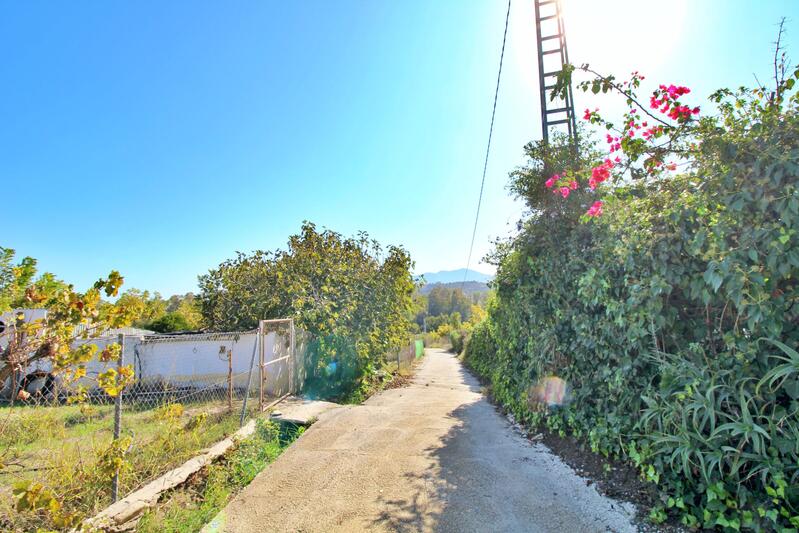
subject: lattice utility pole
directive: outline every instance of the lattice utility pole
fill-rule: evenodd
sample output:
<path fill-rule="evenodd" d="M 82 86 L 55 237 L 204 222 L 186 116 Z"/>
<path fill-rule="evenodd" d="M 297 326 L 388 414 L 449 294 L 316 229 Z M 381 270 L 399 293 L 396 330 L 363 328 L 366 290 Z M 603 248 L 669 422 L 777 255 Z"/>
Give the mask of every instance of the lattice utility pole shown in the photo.
<path fill-rule="evenodd" d="M 567 88 L 564 98 L 549 99 L 549 93 L 556 85 L 557 76 L 565 65 L 569 63 L 565 31 L 561 9 L 560 0 L 534 0 L 535 8 L 538 59 L 543 141 L 548 144 L 551 128 L 565 125 L 571 141 L 576 149 L 577 143 L 577 132 L 572 87 L 570 82 Z"/>

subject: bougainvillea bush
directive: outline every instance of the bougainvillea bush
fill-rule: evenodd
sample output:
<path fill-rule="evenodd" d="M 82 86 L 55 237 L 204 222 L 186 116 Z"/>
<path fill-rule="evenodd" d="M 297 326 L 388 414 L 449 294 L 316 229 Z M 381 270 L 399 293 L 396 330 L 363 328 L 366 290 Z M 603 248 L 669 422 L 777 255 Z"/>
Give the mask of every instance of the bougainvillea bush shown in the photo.
<path fill-rule="evenodd" d="M 720 90 L 709 98 L 712 109 L 696 107 L 689 86 L 652 84 L 636 72 L 625 82 L 569 65 L 560 76 L 561 88 L 580 70 L 590 76 L 577 87 L 586 91 L 616 93 L 629 107 L 621 119 L 611 123 L 598 109 L 586 109 L 578 147 L 557 136 L 550 144 L 532 143 L 526 147 L 529 165 L 511 174 L 511 190 L 526 201 L 530 211 L 517 237 L 498 246 L 494 256 L 498 272 L 488 318 L 476 328 L 466 350 L 466 363 L 490 381 L 492 392 L 519 420 L 578 438 L 594 451 L 629 461 L 660 489 L 663 503 L 650 514 L 657 522 L 669 516 L 690 528 L 722 528 L 732 530 L 796 530 L 799 526 L 799 293 L 799 100 L 793 91 L 799 71 L 787 76 L 778 72 L 773 89 Z M 554 375 L 568 381 L 572 400 L 560 409 L 537 406 L 530 393 L 541 378 Z"/>

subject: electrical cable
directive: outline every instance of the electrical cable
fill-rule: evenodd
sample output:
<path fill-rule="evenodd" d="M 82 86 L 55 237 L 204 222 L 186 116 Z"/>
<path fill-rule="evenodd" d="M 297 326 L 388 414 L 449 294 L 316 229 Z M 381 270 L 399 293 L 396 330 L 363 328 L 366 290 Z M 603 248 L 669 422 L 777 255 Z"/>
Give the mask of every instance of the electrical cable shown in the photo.
<path fill-rule="evenodd" d="M 505 22 L 499 65 L 490 126 L 480 190 L 472 236 L 463 280 L 462 289 L 468 277 L 469 270 L 480 212 L 484 188 L 493 130 L 499 90 L 508 27 L 511 4 L 511 0 L 509 0 L 508 5 Z"/>

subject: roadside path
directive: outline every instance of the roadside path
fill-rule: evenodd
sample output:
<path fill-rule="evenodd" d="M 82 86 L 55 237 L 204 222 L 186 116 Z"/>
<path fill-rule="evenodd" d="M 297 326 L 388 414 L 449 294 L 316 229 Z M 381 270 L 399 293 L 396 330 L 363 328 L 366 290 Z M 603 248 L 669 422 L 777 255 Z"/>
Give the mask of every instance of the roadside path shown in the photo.
<path fill-rule="evenodd" d="M 429 349 L 410 386 L 381 392 L 359 406 L 346 406 L 329 411 L 246 488 L 216 517 L 214 530 L 234 532 L 424 531 L 463 532 L 565 532 L 636 531 L 631 521 L 632 507 L 603 497 L 542 445 L 534 445 L 517 433 L 480 392 L 479 384 L 451 353 Z"/>

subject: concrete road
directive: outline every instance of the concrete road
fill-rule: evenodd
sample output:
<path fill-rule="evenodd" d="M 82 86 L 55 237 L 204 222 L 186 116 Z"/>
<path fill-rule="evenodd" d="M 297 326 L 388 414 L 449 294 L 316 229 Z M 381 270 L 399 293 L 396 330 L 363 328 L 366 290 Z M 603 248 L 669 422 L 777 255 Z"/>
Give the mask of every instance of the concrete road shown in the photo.
<path fill-rule="evenodd" d="M 225 508 L 212 529 L 234 532 L 426 531 L 465 532 L 556 532 L 635 531 L 631 518 L 635 508 L 603 497 L 540 444 L 533 445 L 514 430 L 480 392 L 480 386 L 451 353 L 430 349 L 410 386 L 381 392 L 359 406 L 346 406 L 329 411 Z"/>

